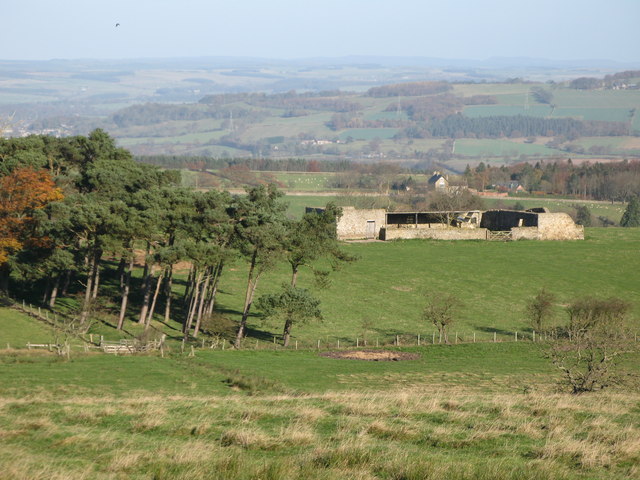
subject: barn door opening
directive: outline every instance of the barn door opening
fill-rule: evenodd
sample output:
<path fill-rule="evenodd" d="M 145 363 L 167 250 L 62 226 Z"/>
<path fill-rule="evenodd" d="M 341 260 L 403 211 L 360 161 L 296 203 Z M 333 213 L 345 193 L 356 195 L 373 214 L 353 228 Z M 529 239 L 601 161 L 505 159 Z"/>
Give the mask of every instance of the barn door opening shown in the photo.
<path fill-rule="evenodd" d="M 376 222 L 374 221 L 367 221 L 366 232 L 366 238 L 369 239 L 375 239 L 376 235 Z"/>

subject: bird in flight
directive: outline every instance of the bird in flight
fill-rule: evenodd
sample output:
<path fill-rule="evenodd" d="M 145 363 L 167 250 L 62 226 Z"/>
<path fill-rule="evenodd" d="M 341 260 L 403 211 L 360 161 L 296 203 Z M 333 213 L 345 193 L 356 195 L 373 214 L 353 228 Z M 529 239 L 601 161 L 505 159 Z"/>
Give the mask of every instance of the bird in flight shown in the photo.
<path fill-rule="evenodd" d="M 120 23 L 116 23 L 115 26 L 115 27 L 119 27 L 120 25 Z"/>

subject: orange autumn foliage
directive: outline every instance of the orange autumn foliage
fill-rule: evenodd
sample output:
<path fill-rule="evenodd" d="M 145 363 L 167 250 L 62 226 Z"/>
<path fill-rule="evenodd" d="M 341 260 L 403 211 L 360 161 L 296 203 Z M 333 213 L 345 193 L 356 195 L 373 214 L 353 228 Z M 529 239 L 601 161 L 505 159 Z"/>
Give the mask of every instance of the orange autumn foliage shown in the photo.
<path fill-rule="evenodd" d="M 22 167 L 16 169 L 10 174 L 0 178 L 0 265 L 6 262 L 9 254 L 22 248 L 24 236 L 33 220 L 32 215 L 35 210 L 42 208 L 51 202 L 61 200 L 63 195 L 60 189 L 56 187 L 48 172 L 44 170 L 37 170 L 30 167 Z"/>

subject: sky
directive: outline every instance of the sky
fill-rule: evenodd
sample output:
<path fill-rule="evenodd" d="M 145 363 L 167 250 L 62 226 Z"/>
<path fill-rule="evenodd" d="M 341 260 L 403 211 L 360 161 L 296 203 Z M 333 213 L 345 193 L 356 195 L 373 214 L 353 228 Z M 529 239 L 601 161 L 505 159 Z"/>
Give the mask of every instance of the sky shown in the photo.
<path fill-rule="evenodd" d="M 320 1 L 296 0 L 0 0 L 0 60 L 36 60 L 89 58 L 110 59 L 220 56 L 289 59 L 317 57 L 340 57 L 353 55 L 481 60 L 497 57 L 521 57 L 567 60 L 601 59 L 640 64 L 640 51 L 637 30 L 640 20 L 640 0 L 326 0 Z"/>

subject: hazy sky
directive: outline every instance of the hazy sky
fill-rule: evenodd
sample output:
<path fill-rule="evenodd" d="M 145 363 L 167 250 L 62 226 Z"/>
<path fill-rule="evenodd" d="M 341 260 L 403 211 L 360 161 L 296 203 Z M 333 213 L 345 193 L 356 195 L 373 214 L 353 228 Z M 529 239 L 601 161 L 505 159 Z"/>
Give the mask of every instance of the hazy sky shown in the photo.
<path fill-rule="evenodd" d="M 640 22 L 640 0 L 326 0 L 322 1 L 292 0 L 0 0 L 0 59 L 105 58 L 232 56 L 277 58 L 334 57 L 350 55 L 411 56 L 481 60 L 492 57 L 530 57 L 556 59 L 606 59 L 630 62 L 640 62 L 640 52 L 637 29 Z"/>

